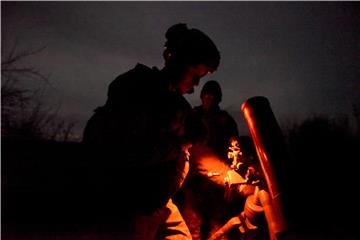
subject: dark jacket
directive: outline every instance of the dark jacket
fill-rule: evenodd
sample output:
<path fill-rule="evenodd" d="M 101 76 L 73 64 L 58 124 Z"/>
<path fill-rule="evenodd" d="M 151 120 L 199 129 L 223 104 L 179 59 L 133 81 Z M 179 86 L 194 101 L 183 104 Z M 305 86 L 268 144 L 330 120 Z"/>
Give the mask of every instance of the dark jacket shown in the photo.
<path fill-rule="evenodd" d="M 228 112 L 219 108 L 219 106 L 215 106 L 207 112 L 203 110 L 202 106 L 196 106 L 193 110 L 196 117 L 201 119 L 206 127 L 206 141 L 208 146 L 218 155 L 220 159 L 228 160 L 227 155 L 229 145 L 230 147 L 230 142 L 231 138 L 239 138 L 238 130 L 236 122 Z M 226 162 L 231 165 L 230 161 Z"/>
<path fill-rule="evenodd" d="M 186 157 L 181 147 L 183 143 L 196 141 L 200 133 L 193 133 L 197 129 L 202 129 L 200 120 L 196 121 L 191 116 L 191 106 L 182 95 L 169 90 L 169 80 L 163 77 L 158 69 L 137 64 L 135 68 L 119 76 L 109 85 L 108 98 L 104 106 L 97 108 L 94 114 L 88 121 L 84 131 L 83 141 L 93 156 L 93 171 L 100 176 L 94 183 L 98 191 L 107 192 L 107 198 L 112 199 L 116 194 L 121 194 L 121 200 L 127 203 L 126 211 L 152 212 L 165 204 L 170 197 L 176 192 Z"/>

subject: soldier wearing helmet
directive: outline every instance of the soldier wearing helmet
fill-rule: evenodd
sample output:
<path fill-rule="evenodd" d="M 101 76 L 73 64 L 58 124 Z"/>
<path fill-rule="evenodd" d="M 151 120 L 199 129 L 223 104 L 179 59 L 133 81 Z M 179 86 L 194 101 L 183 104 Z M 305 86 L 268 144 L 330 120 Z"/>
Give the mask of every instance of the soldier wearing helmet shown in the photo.
<path fill-rule="evenodd" d="M 182 201 L 180 206 L 184 214 L 185 221 L 194 223 L 188 226 L 195 239 L 208 239 L 212 234 L 226 223 L 232 214 L 230 206 L 224 197 L 225 189 L 222 180 L 226 171 L 230 169 L 231 162 L 227 157 L 228 149 L 231 140 L 239 138 L 237 126 L 236 122 L 228 112 L 220 108 L 220 104 L 222 100 L 222 93 L 220 85 L 216 80 L 209 80 L 203 86 L 200 96 L 202 104 L 193 108 L 194 115 L 202 121 L 206 129 L 206 134 L 201 146 L 196 148 L 202 149 L 205 146 L 209 148 L 216 154 L 217 158 L 211 157 L 204 158 L 202 154 L 198 155 L 194 154 L 190 156 L 190 160 L 191 166 L 189 175 L 182 189 L 178 194 L 176 200 L 181 196 Z M 220 176 L 213 176 L 209 178 L 209 173 L 215 173 Z"/>

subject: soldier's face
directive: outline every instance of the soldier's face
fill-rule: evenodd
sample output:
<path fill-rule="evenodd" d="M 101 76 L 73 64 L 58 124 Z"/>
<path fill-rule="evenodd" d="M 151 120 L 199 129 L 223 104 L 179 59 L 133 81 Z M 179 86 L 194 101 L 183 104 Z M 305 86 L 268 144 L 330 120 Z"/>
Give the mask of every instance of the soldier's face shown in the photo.
<path fill-rule="evenodd" d="M 195 66 L 191 66 L 187 68 L 182 76 L 181 80 L 179 82 L 178 88 L 181 93 L 182 94 L 189 93 L 193 93 L 195 88 L 193 87 L 198 86 L 200 79 L 210 72 L 210 70 L 207 66 L 203 64 L 200 64 Z"/>
<path fill-rule="evenodd" d="M 202 102 L 202 104 L 204 109 L 209 109 L 214 105 L 215 105 L 214 95 L 209 93 L 204 94 L 201 98 Z"/>

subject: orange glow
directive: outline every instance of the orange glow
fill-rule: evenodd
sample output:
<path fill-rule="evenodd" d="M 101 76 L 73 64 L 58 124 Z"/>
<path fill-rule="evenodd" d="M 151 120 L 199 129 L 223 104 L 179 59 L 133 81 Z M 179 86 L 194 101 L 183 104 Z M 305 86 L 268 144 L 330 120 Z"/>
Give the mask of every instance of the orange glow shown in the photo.
<path fill-rule="evenodd" d="M 248 110 L 245 106 L 244 103 L 242 107 L 246 121 L 248 122 L 249 128 L 250 131 L 254 131 L 254 126 L 252 118 L 251 119 L 250 114 Z"/>
<path fill-rule="evenodd" d="M 187 143 L 187 144 L 182 145 L 182 151 L 183 151 L 185 155 L 187 160 L 189 161 L 190 155 L 189 149 L 193 146 L 192 145 L 191 143 Z"/>
<path fill-rule="evenodd" d="M 225 181 L 224 178 L 226 177 L 227 171 L 231 169 L 230 167 L 220 160 L 217 156 L 213 155 L 205 155 L 200 157 L 198 166 L 199 170 L 199 173 L 207 176 L 212 175 L 211 180 L 212 181 L 217 184 L 223 186 L 225 185 Z"/>

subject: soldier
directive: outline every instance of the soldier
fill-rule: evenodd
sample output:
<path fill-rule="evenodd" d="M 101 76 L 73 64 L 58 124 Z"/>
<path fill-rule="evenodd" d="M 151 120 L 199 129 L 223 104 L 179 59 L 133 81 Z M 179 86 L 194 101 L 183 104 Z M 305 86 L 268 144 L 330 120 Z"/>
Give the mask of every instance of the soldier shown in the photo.
<path fill-rule="evenodd" d="M 235 121 L 227 111 L 221 109 L 219 105 L 222 99 L 222 91 L 219 83 L 213 79 L 204 84 L 200 96 L 202 104 L 193 108 L 194 115 L 202 120 L 206 128 L 206 136 L 201 146 L 195 146 L 201 150 L 205 146 L 211 148 L 218 158 L 203 157 L 203 154 L 192 155 L 190 159 L 191 166 L 189 176 L 183 189 L 177 196 L 176 200 L 183 197 L 181 207 L 186 222 L 190 223 L 189 227 L 194 239 L 206 239 L 230 219 L 232 213 L 229 202 L 224 198 L 225 190 L 225 186 L 222 179 L 226 171 L 230 169 L 231 162 L 227 157 L 231 140 L 238 140 L 239 138 L 237 125 Z M 219 174 L 218 176 L 209 177 L 214 173 Z"/>
<path fill-rule="evenodd" d="M 217 70 L 220 60 L 220 55 L 216 46 L 208 36 L 198 29 L 189 29 L 186 24 L 179 23 L 169 28 L 165 35 L 167 40 L 163 54 L 165 64 L 162 69 L 138 64 L 132 69 L 120 75 L 109 85 L 106 104 L 97 108 L 85 127 L 83 138 L 84 144 L 92 154 L 92 165 L 91 169 L 93 196 L 96 200 L 96 206 L 106 221 L 113 220 L 118 221 L 117 230 L 120 239 L 192 239 L 189 231 L 178 209 L 171 199 L 180 187 L 188 171 L 189 165 L 189 149 L 203 137 L 205 132 L 202 122 L 193 115 L 191 106 L 183 96 L 187 93 L 192 93 L 202 77 Z"/>

